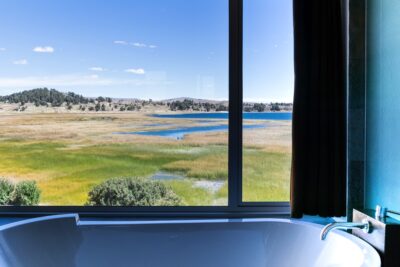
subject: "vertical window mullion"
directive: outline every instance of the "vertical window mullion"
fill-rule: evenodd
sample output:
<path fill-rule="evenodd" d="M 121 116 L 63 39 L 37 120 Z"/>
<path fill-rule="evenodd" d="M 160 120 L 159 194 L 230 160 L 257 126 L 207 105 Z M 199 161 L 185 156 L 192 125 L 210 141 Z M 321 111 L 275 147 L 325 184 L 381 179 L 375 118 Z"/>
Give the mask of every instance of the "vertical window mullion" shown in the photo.
<path fill-rule="evenodd" d="M 230 208 L 238 207 L 242 201 L 242 121 L 243 75 L 243 70 L 242 66 L 243 62 L 243 0 L 230 0 L 229 5 L 229 167 L 228 196 L 228 204 Z"/>

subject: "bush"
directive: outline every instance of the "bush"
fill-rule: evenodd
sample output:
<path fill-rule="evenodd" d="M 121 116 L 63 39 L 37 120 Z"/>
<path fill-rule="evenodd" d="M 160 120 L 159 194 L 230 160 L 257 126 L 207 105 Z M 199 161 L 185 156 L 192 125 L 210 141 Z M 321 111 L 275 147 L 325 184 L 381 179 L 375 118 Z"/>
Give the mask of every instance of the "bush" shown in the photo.
<path fill-rule="evenodd" d="M 0 205 L 9 205 L 30 206 L 39 204 L 40 196 L 40 191 L 34 181 L 23 181 L 19 183 L 15 184 L 4 178 L 0 178 Z"/>
<path fill-rule="evenodd" d="M 10 202 L 11 198 L 11 194 L 14 190 L 14 184 L 13 184 L 9 181 L 3 178 L 0 178 L 0 205 L 8 205 Z"/>
<path fill-rule="evenodd" d="M 182 204 L 180 198 L 172 190 L 163 183 L 158 181 L 146 180 L 138 178 L 115 178 L 106 181 L 94 187 L 89 193 L 86 205 L 97 206 L 174 206 Z"/>
<path fill-rule="evenodd" d="M 11 200 L 10 204 L 12 205 L 25 206 L 30 206 L 39 204 L 40 196 L 40 191 L 37 186 L 35 181 L 22 181 L 16 185 L 14 190 L 11 195 Z"/>

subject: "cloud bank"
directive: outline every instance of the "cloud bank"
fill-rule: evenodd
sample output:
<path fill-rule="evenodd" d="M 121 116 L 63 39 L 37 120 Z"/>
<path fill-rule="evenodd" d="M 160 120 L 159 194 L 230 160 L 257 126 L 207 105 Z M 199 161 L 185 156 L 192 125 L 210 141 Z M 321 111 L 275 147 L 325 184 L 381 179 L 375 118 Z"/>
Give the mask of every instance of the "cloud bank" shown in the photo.
<path fill-rule="evenodd" d="M 134 74 L 138 75 L 142 75 L 145 74 L 145 70 L 141 68 L 137 68 L 139 69 L 126 69 L 125 72 Z"/>
<path fill-rule="evenodd" d="M 54 53 L 55 49 L 53 47 L 49 46 L 38 46 L 33 48 L 33 51 L 37 53 Z"/>
<path fill-rule="evenodd" d="M 148 48 L 153 49 L 157 48 L 157 46 L 153 44 L 149 44 L 138 42 L 131 42 L 120 40 L 112 42 L 117 45 L 129 45 L 138 48 Z"/>
<path fill-rule="evenodd" d="M 115 41 L 112 43 L 119 45 L 127 45 L 128 43 L 129 42 L 118 40 L 116 41 Z"/>

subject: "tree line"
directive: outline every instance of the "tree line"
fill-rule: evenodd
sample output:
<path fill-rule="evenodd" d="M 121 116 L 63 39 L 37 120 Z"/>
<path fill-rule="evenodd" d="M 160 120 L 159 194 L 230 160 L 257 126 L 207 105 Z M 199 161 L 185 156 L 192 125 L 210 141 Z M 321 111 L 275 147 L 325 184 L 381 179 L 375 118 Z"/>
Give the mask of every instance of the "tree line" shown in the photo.
<path fill-rule="evenodd" d="M 206 112 L 213 111 L 229 111 L 229 105 L 224 103 L 196 102 L 190 99 L 186 99 L 182 101 L 179 100 L 168 103 L 169 109 L 172 111 L 208 111 Z M 292 111 L 292 104 L 290 103 L 243 103 L 243 112 L 265 112 L 270 111 L 274 112 L 285 111 Z"/>
<path fill-rule="evenodd" d="M 187 99 L 182 100 L 184 101 L 174 101 L 170 103 L 167 103 L 171 111 L 186 111 L 190 110 L 197 111 L 228 111 L 228 106 L 223 104 L 217 104 L 206 102 L 201 102 L 203 103 L 192 101 L 194 100 Z"/>
<path fill-rule="evenodd" d="M 81 95 L 76 94 L 72 92 L 64 93 L 58 91 L 54 89 L 42 88 L 38 88 L 36 89 L 28 90 L 13 94 L 5 96 L 0 96 L 0 102 L 16 103 L 20 103 L 22 106 L 26 103 L 33 103 L 37 106 L 48 106 L 49 104 L 54 107 L 60 106 L 64 103 L 77 105 L 78 104 L 86 104 L 92 101 L 91 100 Z"/>
<path fill-rule="evenodd" d="M 43 106 L 59 107 L 65 105 L 68 110 L 72 110 L 74 105 L 79 105 L 79 110 L 84 111 L 106 111 L 110 110 L 129 111 L 139 110 L 143 107 L 150 105 L 157 106 L 168 106 L 169 110 L 174 111 L 186 111 L 213 112 L 228 111 L 229 107 L 228 102 L 206 101 L 195 101 L 192 99 L 177 100 L 169 102 L 165 101 L 141 100 L 135 100 L 130 103 L 124 103 L 120 100 L 117 102 L 109 97 L 88 98 L 78 94 L 71 92 L 66 93 L 60 92 L 54 89 L 42 88 L 38 88 L 15 93 L 5 96 L 0 96 L 0 102 L 20 104 L 16 111 L 24 111 L 26 108 L 25 103 L 33 103 L 36 107 Z M 251 103 L 245 102 L 243 105 L 243 112 L 267 112 L 292 111 L 292 103 Z"/>

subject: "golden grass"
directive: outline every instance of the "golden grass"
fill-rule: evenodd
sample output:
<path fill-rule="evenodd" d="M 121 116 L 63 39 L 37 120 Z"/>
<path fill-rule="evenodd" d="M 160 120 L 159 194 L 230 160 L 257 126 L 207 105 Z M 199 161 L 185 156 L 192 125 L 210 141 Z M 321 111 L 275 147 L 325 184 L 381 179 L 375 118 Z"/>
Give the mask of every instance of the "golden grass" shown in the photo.
<path fill-rule="evenodd" d="M 193 187 L 192 179 L 217 180 L 227 180 L 228 159 L 227 154 L 228 134 L 223 132 L 197 133 L 186 136 L 184 140 L 175 140 L 161 137 L 136 135 L 122 135 L 114 133 L 164 129 L 177 126 L 221 124 L 223 121 L 199 124 L 194 120 L 158 118 L 151 117 L 147 112 L 61 113 L 32 113 L 0 112 L 0 176 L 15 180 L 36 180 L 42 192 L 41 205 L 81 205 L 86 202 L 87 194 L 91 187 L 109 178 L 135 176 L 148 177 L 157 171 L 164 170 L 186 175 L 190 179 L 169 181 L 175 192 L 182 197 L 186 205 L 225 205 L 227 201 L 227 186 L 215 193 L 211 193 L 207 190 Z M 291 138 L 291 123 L 282 121 L 267 121 L 267 128 L 244 130 L 244 159 L 243 174 L 244 200 L 251 201 L 288 200 Z M 245 123 L 261 123 L 255 120 Z M 163 124 L 158 127 L 150 124 Z"/>

